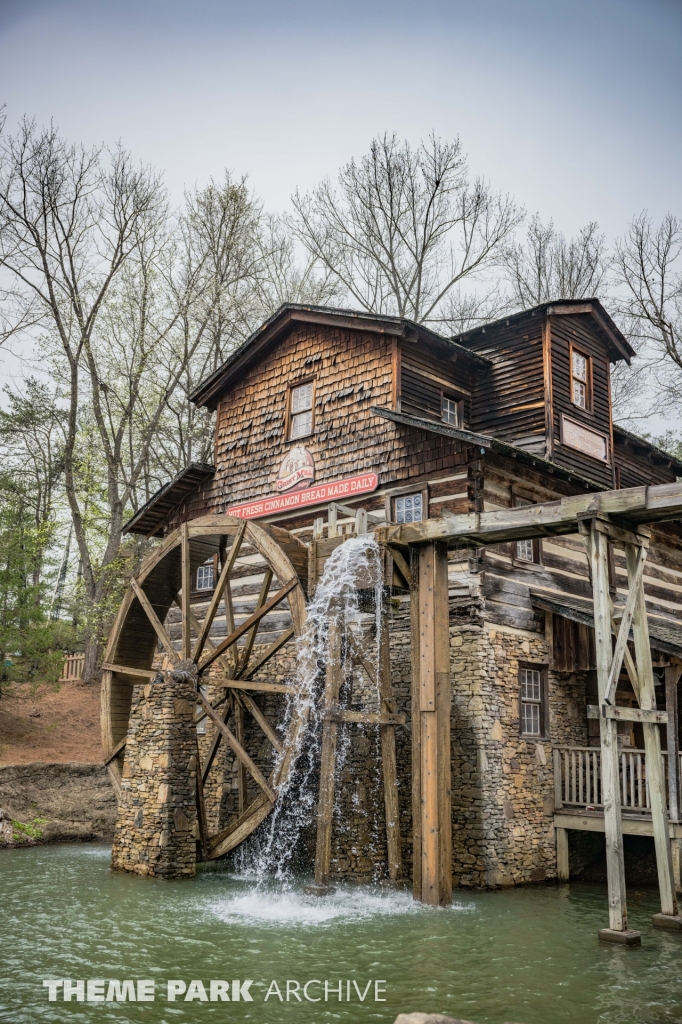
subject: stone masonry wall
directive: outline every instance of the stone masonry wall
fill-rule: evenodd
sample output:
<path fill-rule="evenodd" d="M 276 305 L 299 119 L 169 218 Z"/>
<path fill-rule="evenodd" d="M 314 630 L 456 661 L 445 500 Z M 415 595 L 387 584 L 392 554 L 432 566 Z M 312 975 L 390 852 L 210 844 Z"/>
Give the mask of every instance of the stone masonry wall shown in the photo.
<path fill-rule="evenodd" d="M 121 795 L 112 851 L 112 866 L 117 869 L 164 878 L 194 877 L 196 864 L 197 817 L 195 796 L 197 761 L 196 728 L 194 724 L 195 693 L 193 684 L 186 674 L 169 673 L 161 683 L 158 677 L 148 685 L 135 687 L 122 778 Z"/>

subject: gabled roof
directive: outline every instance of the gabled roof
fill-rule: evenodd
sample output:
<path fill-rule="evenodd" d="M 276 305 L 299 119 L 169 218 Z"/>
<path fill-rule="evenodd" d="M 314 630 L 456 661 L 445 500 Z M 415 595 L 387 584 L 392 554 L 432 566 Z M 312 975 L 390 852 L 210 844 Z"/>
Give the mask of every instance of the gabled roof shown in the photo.
<path fill-rule="evenodd" d="M 215 473 L 215 467 L 207 464 L 191 463 L 172 480 L 160 488 L 123 526 L 122 533 L 137 533 L 152 537 L 185 498 L 196 490 Z"/>
<path fill-rule="evenodd" d="M 454 340 L 466 347 L 479 338 L 481 334 L 493 331 L 500 326 L 509 324 L 526 317 L 532 317 L 539 314 L 566 315 L 589 314 L 607 344 L 611 361 L 615 362 L 623 359 L 629 364 L 631 359 L 636 355 L 635 351 L 597 298 L 587 299 L 565 299 L 544 303 L 533 308 L 521 311 L 455 336 Z"/>
<path fill-rule="evenodd" d="M 302 322 L 374 332 L 415 341 L 422 341 L 433 344 L 448 352 L 450 357 L 458 355 L 472 368 L 485 369 L 491 362 L 455 342 L 405 318 L 342 309 L 285 303 L 251 335 L 228 359 L 190 394 L 190 400 L 197 405 L 214 409 L 223 391 L 240 376 L 251 363 L 275 342 L 292 323 Z"/>

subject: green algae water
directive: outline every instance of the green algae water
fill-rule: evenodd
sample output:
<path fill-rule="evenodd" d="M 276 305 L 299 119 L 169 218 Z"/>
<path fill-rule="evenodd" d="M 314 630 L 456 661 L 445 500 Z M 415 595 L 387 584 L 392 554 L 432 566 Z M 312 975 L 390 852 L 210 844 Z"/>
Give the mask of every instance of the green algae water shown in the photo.
<path fill-rule="evenodd" d="M 486 893 L 456 891 L 452 907 L 435 911 L 414 904 L 409 894 L 349 885 L 322 899 L 305 896 L 301 882 L 256 884 L 255 880 L 217 871 L 202 873 L 194 881 L 171 883 L 110 872 L 108 846 L 66 845 L 0 852 L 0 1021 L 21 1024 L 40 1022 L 190 1022 L 247 1021 L 259 1024 L 391 1023 L 399 1012 L 422 1010 L 496 1024 L 511 1020 L 527 1024 L 653 1024 L 682 1021 L 682 937 L 651 929 L 650 918 L 657 909 L 655 892 L 630 893 L 632 926 L 642 929 L 641 949 L 599 945 L 595 935 L 606 919 L 606 892 L 600 885 L 545 886 Z M 155 1001 L 151 1002 L 49 1002 L 43 979 L 147 979 L 155 981 Z M 251 979 L 251 1002 L 166 1001 L 167 980 L 202 980 L 208 994 L 210 979 Z M 308 986 L 309 1001 L 286 1000 L 286 981 Z M 274 982 L 282 995 L 265 997 Z"/>

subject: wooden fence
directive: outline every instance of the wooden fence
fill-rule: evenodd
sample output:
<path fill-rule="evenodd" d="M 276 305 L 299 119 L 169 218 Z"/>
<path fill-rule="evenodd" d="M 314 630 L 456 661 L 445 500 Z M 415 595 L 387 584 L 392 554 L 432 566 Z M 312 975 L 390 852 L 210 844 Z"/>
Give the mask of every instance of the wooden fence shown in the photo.
<path fill-rule="evenodd" d="M 568 807 L 599 810 L 603 808 L 601 788 L 601 750 L 594 747 L 569 747 L 553 747 L 555 791 L 555 808 Z M 650 814 L 650 802 L 646 774 L 646 756 L 644 750 L 625 748 L 619 751 L 619 784 L 622 810 L 629 813 Z M 667 752 L 663 752 L 664 766 L 667 779 Z M 679 752 L 680 768 L 682 772 L 682 752 Z"/>
<path fill-rule="evenodd" d="M 81 679 L 83 674 L 84 658 L 84 653 L 66 654 L 64 661 L 61 675 L 59 681 L 63 682 Z"/>

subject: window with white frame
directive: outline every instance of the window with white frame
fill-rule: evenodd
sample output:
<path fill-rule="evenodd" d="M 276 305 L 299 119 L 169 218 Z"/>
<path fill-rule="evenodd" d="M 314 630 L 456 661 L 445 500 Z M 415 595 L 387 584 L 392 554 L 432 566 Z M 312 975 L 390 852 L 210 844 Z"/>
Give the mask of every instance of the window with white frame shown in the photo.
<path fill-rule="evenodd" d="M 544 669 L 540 667 L 522 666 L 519 670 L 520 700 L 520 731 L 522 735 L 535 736 L 543 736 L 544 712 Z"/>
<path fill-rule="evenodd" d="M 571 350 L 571 397 L 573 404 L 584 410 L 589 410 L 590 406 L 589 382 L 589 357 L 574 349 Z"/>
<path fill-rule="evenodd" d="M 289 439 L 296 439 L 311 434 L 313 427 L 313 382 L 310 381 L 290 389 L 290 406 Z"/>
<path fill-rule="evenodd" d="M 444 423 L 457 427 L 461 426 L 460 419 L 460 402 L 456 399 L 443 393 L 441 401 L 441 418 Z"/>
<path fill-rule="evenodd" d="M 516 542 L 516 559 L 522 561 L 532 563 L 536 562 L 535 553 L 535 546 L 533 540 L 524 539 Z"/>
<path fill-rule="evenodd" d="M 214 587 L 214 568 L 212 563 L 198 567 L 196 577 L 196 590 L 212 590 Z"/>
<path fill-rule="evenodd" d="M 419 493 L 395 498 L 395 523 L 408 523 L 422 521 L 423 517 L 423 495 Z"/>

